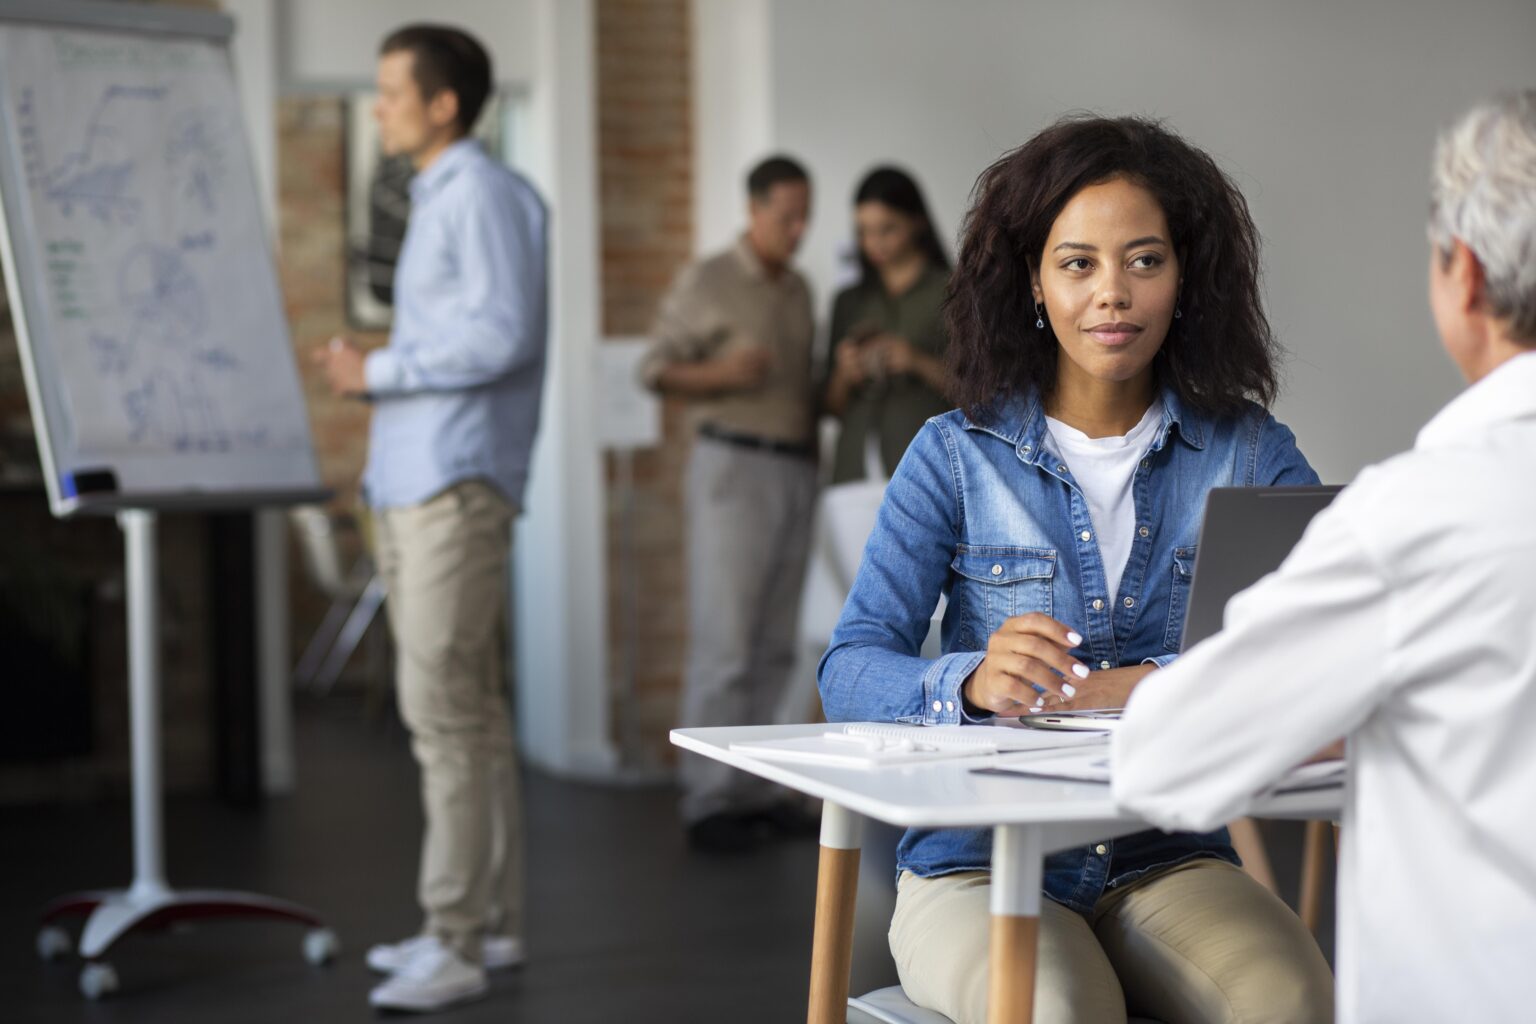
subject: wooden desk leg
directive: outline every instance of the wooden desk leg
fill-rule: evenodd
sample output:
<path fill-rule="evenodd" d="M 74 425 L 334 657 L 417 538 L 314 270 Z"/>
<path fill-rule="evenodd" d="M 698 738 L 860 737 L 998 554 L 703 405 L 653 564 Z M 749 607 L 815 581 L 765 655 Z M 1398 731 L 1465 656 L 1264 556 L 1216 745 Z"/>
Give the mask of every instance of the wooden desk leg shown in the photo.
<path fill-rule="evenodd" d="M 823 802 L 819 867 L 816 902 L 807 1024 L 844 1024 L 846 1019 L 862 820 L 857 814 L 831 802 Z"/>
<path fill-rule="evenodd" d="M 1305 926 L 1316 936 L 1320 923 L 1323 882 L 1329 843 L 1329 821 L 1314 820 L 1307 822 L 1303 847 L 1302 871 L 1297 913 Z M 1337 856 L 1337 846 L 1335 842 L 1335 860 Z"/>
<path fill-rule="evenodd" d="M 992 864 L 990 969 L 989 973 L 988 1024 L 1028 1024 L 1032 1021 L 1043 863 L 1041 830 L 1030 826 L 1004 825 L 995 827 Z"/>

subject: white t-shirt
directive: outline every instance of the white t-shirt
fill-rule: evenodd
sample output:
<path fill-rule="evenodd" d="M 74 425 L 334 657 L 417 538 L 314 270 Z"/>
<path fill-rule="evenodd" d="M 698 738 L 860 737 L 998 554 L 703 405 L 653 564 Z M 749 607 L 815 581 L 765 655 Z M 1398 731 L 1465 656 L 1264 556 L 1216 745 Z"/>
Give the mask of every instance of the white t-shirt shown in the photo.
<path fill-rule="evenodd" d="M 1093 438 L 1057 419 L 1047 417 L 1048 431 L 1087 502 L 1106 577 L 1108 599 L 1115 600 L 1137 527 L 1133 489 L 1134 475 L 1162 419 L 1163 405 L 1160 400 L 1153 402 L 1139 422 L 1126 435 Z"/>

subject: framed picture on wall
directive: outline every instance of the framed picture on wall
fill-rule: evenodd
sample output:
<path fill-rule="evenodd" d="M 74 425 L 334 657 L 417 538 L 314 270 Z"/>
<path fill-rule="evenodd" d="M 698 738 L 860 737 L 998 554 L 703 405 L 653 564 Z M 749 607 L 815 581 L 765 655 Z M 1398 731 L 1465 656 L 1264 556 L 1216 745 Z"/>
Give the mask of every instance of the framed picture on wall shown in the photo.
<path fill-rule="evenodd" d="M 372 109 L 377 94 L 367 89 L 348 95 L 346 114 L 346 231 L 347 253 L 346 307 L 349 326 L 361 330 L 388 330 L 392 324 L 394 272 L 410 214 L 409 185 L 415 171 L 406 157 L 386 157 L 380 150 Z M 513 167 L 523 155 L 517 141 L 523 136 L 527 107 L 521 92 L 504 90 L 491 94 L 473 132 L 490 153 Z"/>

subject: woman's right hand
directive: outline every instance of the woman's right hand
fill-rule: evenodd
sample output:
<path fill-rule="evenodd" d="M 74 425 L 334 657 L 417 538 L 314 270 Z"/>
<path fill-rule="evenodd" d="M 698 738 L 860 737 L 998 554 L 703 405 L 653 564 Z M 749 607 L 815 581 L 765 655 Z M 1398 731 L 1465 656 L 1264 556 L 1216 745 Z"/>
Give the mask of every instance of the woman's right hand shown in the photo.
<path fill-rule="evenodd" d="M 1089 667 L 1072 657 L 1068 651 L 1082 643 L 1082 637 L 1069 627 L 1040 612 L 1008 618 L 989 639 L 984 659 L 962 686 L 962 697 L 973 706 L 1003 717 L 1017 717 L 1041 705 L 1041 695 L 1036 688 L 1065 699 L 1075 695 L 1076 687 L 1068 680 L 1087 678 Z"/>
<path fill-rule="evenodd" d="M 841 385 L 847 388 L 855 388 L 864 383 L 865 375 L 863 347 L 861 343 L 851 338 L 845 338 L 836 347 L 834 373 Z"/>

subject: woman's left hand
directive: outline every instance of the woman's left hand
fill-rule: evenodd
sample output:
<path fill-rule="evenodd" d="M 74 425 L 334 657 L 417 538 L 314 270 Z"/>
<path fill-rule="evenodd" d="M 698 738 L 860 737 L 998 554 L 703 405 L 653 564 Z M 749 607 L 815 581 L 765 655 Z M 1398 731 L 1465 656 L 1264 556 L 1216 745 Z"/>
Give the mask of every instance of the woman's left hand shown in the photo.
<path fill-rule="evenodd" d="M 1045 695 L 1044 705 L 1038 713 L 1060 713 L 1123 708 L 1136 685 L 1157 667 L 1151 663 L 1115 669 L 1093 671 L 1087 678 L 1076 682 L 1076 695 L 1062 701 L 1049 694 Z"/>

